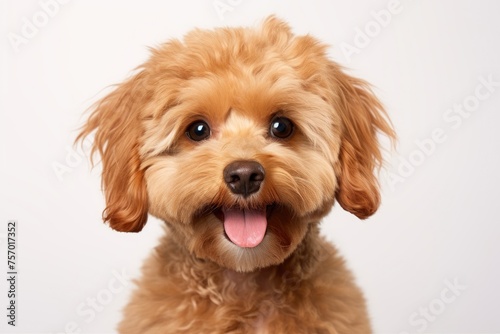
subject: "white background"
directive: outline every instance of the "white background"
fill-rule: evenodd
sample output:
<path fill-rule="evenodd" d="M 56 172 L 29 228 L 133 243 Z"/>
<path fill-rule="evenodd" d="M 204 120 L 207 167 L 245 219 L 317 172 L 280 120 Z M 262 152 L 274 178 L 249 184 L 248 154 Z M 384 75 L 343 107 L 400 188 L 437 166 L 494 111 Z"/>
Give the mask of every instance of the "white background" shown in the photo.
<path fill-rule="evenodd" d="M 0 278 L 0 332 L 65 333 L 75 328 L 83 333 L 113 333 L 133 285 L 129 279 L 138 276 L 141 264 L 162 235 L 162 222 L 151 218 L 140 234 L 116 233 L 100 222 L 103 205 L 98 167 L 91 172 L 84 152 L 69 153 L 79 126 L 85 121 L 83 114 L 113 84 L 120 82 L 148 57 L 148 48 L 171 38 L 180 38 L 193 27 L 210 28 L 217 26 L 255 25 L 272 12 L 289 22 L 297 34 L 309 33 L 331 45 L 331 57 L 350 69 L 350 73 L 370 81 L 386 106 L 399 137 L 397 150 L 388 154 L 387 168 L 382 172 L 383 204 L 376 215 L 364 222 L 336 207 L 322 224 L 324 233 L 340 248 L 365 292 L 376 333 L 430 332 L 437 333 L 500 333 L 500 219 L 496 210 L 499 206 L 500 100 L 500 3 L 496 1 L 430 1 L 402 0 L 384 27 L 375 20 L 374 14 L 388 8 L 389 1 L 279 1 L 221 0 L 231 8 L 219 16 L 213 4 L 218 1 L 70 1 L 50 10 L 51 17 L 44 13 L 43 1 L 2 1 L 0 41 L 1 58 L 0 119 L 1 153 L 0 267 L 5 271 L 6 224 L 9 219 L 18 219 L 18 327 L 6 326 L 7 281 Z M 16 48 L 8 38 L 23 33 L 23 27 L 34 20 L 41 26 Z M 445 120 L 448 110 L 465 103 L 471 111 L 469 116 Z M 473 97 L 482 79 L 495 81 L 497 86 L 478 88 L 482 98 Z M 441 143 L 428 144 L 434 130 L 441 129 Z M 54 170 L 54 166 L 68 167 L 59 180 Z M 349 45 L 358 49 L 351 57 L 343 50 Z M 358 35 L 366 28 L 370 33 L 368 42 Z M 459 284 L 458 291 L 447 290 L 448 284 Z M 424 152 L 416 143 L 425 141 Z M 89 305 L 96 299 L 95 310 Z"/>

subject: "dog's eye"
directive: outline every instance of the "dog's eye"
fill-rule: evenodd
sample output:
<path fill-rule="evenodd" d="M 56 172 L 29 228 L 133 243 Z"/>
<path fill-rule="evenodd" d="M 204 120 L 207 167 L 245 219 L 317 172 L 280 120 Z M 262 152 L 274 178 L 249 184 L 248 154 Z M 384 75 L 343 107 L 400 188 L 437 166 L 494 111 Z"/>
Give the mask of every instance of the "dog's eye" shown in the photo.
<path fill-rule="evenodd" d="M 186 134 L 191 140 L 196 141 L 201 141 L 209 138 L 211 134 L 210 128 L 206 122 L 202 121 L 194 121 L 188 128 L 186 132 Z"/>
<path fill-rule="evenodd" d="M 276 117 L 271 121 L 269 133 L 272 137 L 280 139 L 284 139 L 289 137 L 292 135 L 294 128 L 292 121 L 287 118 L 283 117 Z"/>

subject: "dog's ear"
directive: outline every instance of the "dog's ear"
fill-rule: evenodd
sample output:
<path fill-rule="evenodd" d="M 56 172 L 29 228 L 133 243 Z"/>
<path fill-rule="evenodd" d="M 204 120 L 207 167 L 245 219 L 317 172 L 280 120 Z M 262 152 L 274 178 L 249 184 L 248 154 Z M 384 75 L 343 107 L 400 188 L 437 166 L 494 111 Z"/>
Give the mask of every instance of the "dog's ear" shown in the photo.
<path fill-rule="evenodd" d="M 380 101 L 375 97 L 368 84 L 364 81 L 345 74 L 338 65 L 332 64 L 330 71 L 331 79 L 335 93 L 335 107 L 341 118 L 342 124 L 341 142 L 338 163 L 335 167 L 338 178 L 338 187 L 336 195 L 336 199 L 343 208 L 361 219 L 367 218 L 376 212 L 380 202 L 379 185 L 375 174 L 381 166 L 382 160 L 381 148 L 377 136 L 381 132 L 394 141 L 395 134 Z"/>
<path fill-rule="evenodd" d="M 80 141 L 95 130 L 95 137 L 92 149 L 92 156 L 97 150 L 102 158 L 102 184 L 106 202 L 106 207 L 103 213 L 103 220 L 116 230 L 126 232 L 139 232 L 147 221 L 148 201 L 145 183 L 139 155 L 139 141 L 142 134 L 142 129 L 140 121 L 140 111 L 144 106 L 147 96 L 143 82 L 143 74 L 139 73 L 124 83 L 120 85 L 112 92 L 97 103 L 93 112 L 77 137 L 76 141 Z"/>

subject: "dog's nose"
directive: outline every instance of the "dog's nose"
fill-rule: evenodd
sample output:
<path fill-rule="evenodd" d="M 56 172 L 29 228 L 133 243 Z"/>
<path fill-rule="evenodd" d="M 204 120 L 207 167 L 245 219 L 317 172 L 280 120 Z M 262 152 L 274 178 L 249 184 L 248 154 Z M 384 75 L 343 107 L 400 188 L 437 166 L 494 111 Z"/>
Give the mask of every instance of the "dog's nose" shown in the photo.
<path fill-rule="evenodd" d="M 226 166 L 223 172 L 224 180 L 229 188 L 234 194 L 243 195 L 243 197 L 247 197 L 259 190 L 265 176 L 265 172 L 262 165 L 255 161 L 250 161 L 242 160 L 233 162 Z"/>

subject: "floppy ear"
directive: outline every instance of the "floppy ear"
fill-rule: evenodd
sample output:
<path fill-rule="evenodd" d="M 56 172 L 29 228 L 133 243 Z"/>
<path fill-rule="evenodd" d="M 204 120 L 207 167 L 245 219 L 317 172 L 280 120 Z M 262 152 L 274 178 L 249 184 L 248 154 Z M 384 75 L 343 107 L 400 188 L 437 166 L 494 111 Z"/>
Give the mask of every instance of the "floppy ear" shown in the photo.
<path fill-rule="evenodd" d="M 95 109 L 82 129 L 76 140 L 81 140 L 95 130 L 95 138 L 92 149 L 92 156 L 97 150 L 102 157 L 102 184 L 107 206 L 103 212 L 103 220 L 116 230 L 126 232 L 139 232 L 147 221 L 148 201 L 143 172 L 140 165 L 139 146 L 139 139 L 143 133 L 140 121 L 140 111 L 145 103 L 147 94 L 143 84 L 142 72 L 120 85 L 111 93 L 96 104 Z"/>
<path fill-rule="evenodd" d="M 377 134 L 382 133 L 394 140 L 395 134 L 380 102 L 375 96 L 366 82 L 343 73 L 337 65 L 332 64 L 330 72 L 336 94 L 336 103 L 335 107 L 340 114 L 342 122 L 341 142 L 338 165 L 336 166 L 336 173 L 338 177 L 338 187 L 336 195 L 337 200 L 343 208 L 361 219 L 367 218 L 376 212 L 380 202 L 379 185 L 374 172 L 380 168 L 382 161 L 382 156 Z"/>

